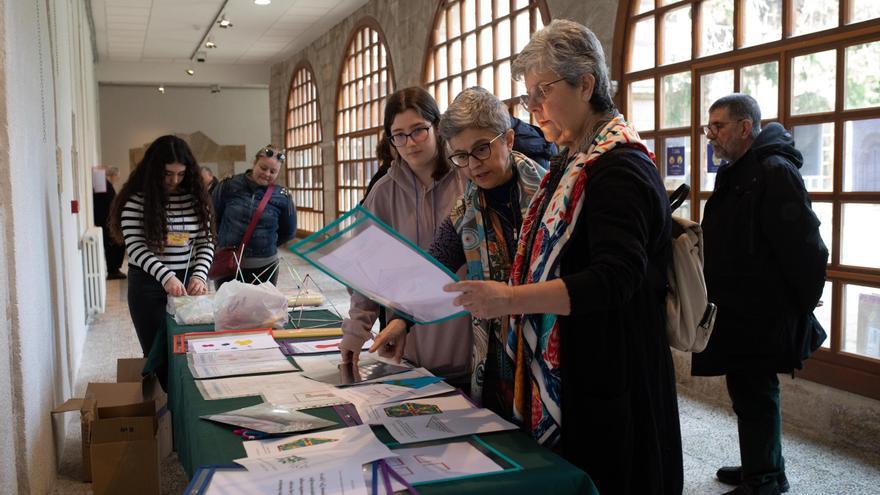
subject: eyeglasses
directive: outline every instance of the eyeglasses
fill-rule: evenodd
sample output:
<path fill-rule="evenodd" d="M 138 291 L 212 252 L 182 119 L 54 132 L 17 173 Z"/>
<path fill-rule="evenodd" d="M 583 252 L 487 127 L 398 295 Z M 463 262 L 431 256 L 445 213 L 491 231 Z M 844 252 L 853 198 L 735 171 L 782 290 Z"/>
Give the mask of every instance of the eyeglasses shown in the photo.
<path fill-rule="evenodd" d="M 491 144 L 505 134 L 506 131 L 499 134 L 489 141 L 475 147 L 469 152 L 460 152 L 452 154 L 448 157 L 452 164 L 460 168 L 464 168 L 468 166 L 470 161 L 470 156 L 481 162 L 487 160 L 491 155 Z"/>
<path fill-rule="evenodd" d="M 279 162 L 283 162 L 285 159 L 285 153 L 275 150 L 272 145 L 267 145 L 264 149 L 260 150 L 257 154 L 257 156 L 264 156 L 270 158 L 275 157 Z"/>
<path fill-rule="evenodd" d="M 552 85 L 565 79 L 564 77 L 550 82 L 537 84 L 534 89 L 519 97 L 520 103 L 527 112 L 530 112 L 530 107 L 540 105 L 545 101 L 548 95 L 549 89 Z"/>
<path fill-rule="evenodd" d="M 707 125 L 700 126 L 704 135 L 717 134 L 722 128 L 728 124 L 740 122 L 748 119 L 738 119 L 733 121 L 719 122 L 714 122 Z"/>
<path fill-rule="evenodd" d="M 420 127 L 413 130 L 409 133 L 398 133 L 390 136 L 389 141 L 396 147 L 400 147 L 405 145 L 408 137 L 415 143 L 425 141 L 428 136 L 428 131 L 432 126 L 427 126 L 425 127 Z"/>

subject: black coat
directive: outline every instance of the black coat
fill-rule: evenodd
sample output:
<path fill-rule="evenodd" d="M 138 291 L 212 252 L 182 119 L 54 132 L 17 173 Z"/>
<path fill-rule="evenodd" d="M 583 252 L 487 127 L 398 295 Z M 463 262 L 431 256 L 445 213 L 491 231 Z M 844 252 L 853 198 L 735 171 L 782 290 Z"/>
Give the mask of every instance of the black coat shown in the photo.
<path fill-rule="evenodd" d="M 719 169 L 713 194 L 707 201 L 703 222 L 705 265 L 709 299 L 719 307 L 714 329 L 706 349 L 692 358 L 692 375 L 710 376 L 745 371 L 788 373 L 802 367 L 802 361 L 825 339 L 825 333 L 812 314 L 823 292 L 828 252 L 819 234 L 819 224 L 798 169 L 802 166 L 802 154 L 795 149 L 792 136 L 778 123 L 770 123 L 757 137 L 748 151 L 738 160 Z"/>
<path fill-rule="evenodd" d="M 589 168 L 583 206 L 561 258 L 560 271 L 570 297 L 571 315 L 559 318 L 562 386 L 562 453 L 566 459 L 585 470 L 592 477 L 601 493 L 673 494 L 682 492 L 682 453 L 673 364 L 665 332 L 663 296 L 647 275 L 654 269 L 664 274 L 670 248 L 670 219 L 667 195 L 659 174 L 648 156 L 640 151 L 619 147 L 608 152 Z"/>

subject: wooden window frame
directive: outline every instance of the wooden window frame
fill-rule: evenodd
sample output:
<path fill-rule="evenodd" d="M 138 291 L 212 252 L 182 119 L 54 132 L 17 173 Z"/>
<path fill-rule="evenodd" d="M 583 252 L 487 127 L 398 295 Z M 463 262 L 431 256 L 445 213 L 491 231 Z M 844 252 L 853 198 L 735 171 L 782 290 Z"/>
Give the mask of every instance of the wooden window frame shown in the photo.
<path fill-rule="evenodd" d="M 635 81 L 654 79 L 654 130 L 642 133 L 645 139 L 654 139 L 655 149 L 661 151 L 662 140 L 669 137 L 686 135 L 691 137 L 690 171 L 692 221 L 700 221 L 700 202 L 711 195 L 711 190 L 701 191 L 700 168 L 704 166 L 701 152 L 700 75 L 732 69 L 734 73 L 734 91 L 739 91 L 741 68 L 775 60 L 778 64 L 778 117 L 766 121 L 777 121 L 788 129 L 805 124 L 830 123 L 834 126 L 834 138 L 832 191 L 809 193 L 812 201 L 832 203 L 832 239 L 824 239 L 833 252 L 827 268 L 827 281 L 831 282 L 831 294 L 823 294 L 823 304 L 831 304 L 831 327 L 828 331 L 830 348 L 820 348 L 797 374 L 803 378 L 880 400 L 880 359 L 842 351 L 844 330 L 844 285 L 851 284 L 880 288 L 880 268 L 847 266 L 840 263 L 842 214 L 843 205 L 853 203 L 880 204 L 880 192 L 843 192 L 844 129 L 847 121 L 880 118 L 880 107 L 844 110 L 845 65 L 846 47 L 880 40 L 880 17 L 848 25 L 852 10 L 852 0 L 840 0 L 838 26 L 830 29 L 793 37 L 793 0 L 782 0 L 782 39 L 768 43 L 744 47 L 744 0 L 734 0 L 734 45 L 731 51 L 698 58 L 703 0 L 683 0 L 663 6 L 656 0 L 654 9 L 634 16 L 638 0 L 620 2 L 616 22 L 612 74 L 620 83 L 615 103 L 627 116 L 629 84 Z M 795 57 L 828 50 L 836 50 L 835 107 L 833 111 L 806 115 L 791 115 L 792 80 L 792 61 Z M 692 11 L 692 59 L 662 66 L 662 19 L 665 12 L 690 4 Z M 663 89 L 661 85 L 663 76 L 681 72 L 691 72 L 691 126 L 673 129 L 661 129 Z M 635 22 L 652 17 L 655 23 L 655 62 L 652 68 L 626 73 Z"/>
<path fill-rule="evenodd" d="M 321 147 L 323 139 L 320 111 L 321 111 L 320 98 L 313 69 L 307 61 L 302 61 L 291 74 L 287 104 L 285 142 L 287 158 L 285 165 L 287 182 L 297 206 L 297 212 L 300 219 L 310 219 L 306 222 L 308 228 L 303 228 L 303 222 L 299 220 L 297 234 L 301 236 L 310 234 L 324 226 L 324 217 L 323 151 Z M 296 166 L 297 156 L 303 153 L 317 154 L 318 161 L 303 167 Z M 311 169 L 312 183 L 302 184 L 295 180 L 296 171 L 302 169 Z M 306 207 L 304 197 L 317 195 L 319 207 Z M 304 79 L 299 85 L 296 80 L 300 74 L 304 74 Z M 312 90 L 314 94 L 314 98 L 309 94 Z M 314 112 L 310 117 L 309 112 Z"/>
<path fill-rule="evenodd" d="M 452 94 L 452 81 L 459 78 L 466 79 L 468 75 L 474 74 L 477 79 L 477 85 L 481 85 L 480 75 L 484 69 L 491 68 L 493 73 L 493 88 L 482 86 L 493 94 L 500 95 L 498 74 L 500 65 L 506 62 L 511 64 L 516 56 L 514 52 L 516 32 L 514 21 L 518 15 L 528 12 L 530 35 L 536 31 L 537 15 L 541 16 L 542 23 L 546 26 L 551 20 L 549 11 L 545 0 L 531 0 L 523 7 L 516 8 L 517 0 L 491 0 L 492 9 L 491 22 L 479 25 L 481 10 L 480 0 L 474 0 L 474 12 L 476 17 L 473 30 L 464 31 L 466 15 L 463 0 L 439 0 L 436 4 L 431 27 L 427 37 L 427 48 L 424 56 L 422 80 L 423 84 L 437 101 L 439 107 L 444 110 L 456 95 Z M 459 41 L 462 46 L 462 53 L 465 53 L 465 39 L 472 34 L 476 37 L 476 65 L 472 68 L 466 70 L 463 56 L 461 71 L 455 73 L 451 72 L 452 58 L 449 52 L 454 42 Z M 452 36 L 447 22 L 445 41 L 437 42 L 436 35 L 441 15 L 445 16 L 447 11 L 456 4 L 460 7 L 459 12 L 460 34 Z M 497 26 L 505 20 L 509 20 L 509 44 L 512 52 L 506 57 L 498 58 L 498 44 L 504 42 L 497 39 Z M 493 34 L 491 61 L 481 63 L 482 48 L 479 41 L 479 31 L 491 27 Z M 519 101 L 515 82 L 511 81 L 511 96 L 502 99 L 512 114 L 524 120 L 530 120 L 532 116 L 519 111 Z M 431 60 L 437 61 L 436 51 L 442 47 L 446 49 L 446 76 L 433 79 Z M 440 101 L 435 87 L 446 85 L 448 101 Z M 508 3 L 508 14 L 497 17 L 498 5 L 502 1 Z M 462 89 L 466 89 L 466 83 L 462 82 Z"/>
<path fill-rule="evenodd" d="M 385 100 L 395 89 L 395 83 L 393 65 L 385 36 L 378 22 L 373 17 L 363 17 L 353 28 L 345 45 L 344 55 L 340 66 L 337 90 L 336 111 L 336 204 L 337 216 L 346 212 L 345 205 L 355 206 L 362 198 L 370 179 L 377 172 L 379 164 L 375 154 L 375 146 L 363 148 L 363 156 L 359 158 L 343 158 L 343 145 L 350 140 L 370 141 L 375 135 L 376 142 L 380 139 L 384 112 Z M 357 88 L 358 82 L 366 84 L 372 76 L 376 75 L 381 86 L 381 72 L 386 72 L 386 85 L 384 89 L 376 86 L 376 96 L 351 102 L 344 106 L 345 97 L 344 92 L 350 87 Z M 376 106 L 378 118 L 375 125 L 361 128 L 355 123 L 349 123 L 346 129 L 345 113 L 355 116 L 362 115 L 367 118 L 365 109 L 370 109 L 372 104 Z M 368 56 L 373 46 L 385 51 L 385 66 L 373 67 Z M 366 31 L 368 35 L 365 44 L 358 49 L 356 44 L 360 35 Z M 341 182 L 346 173 L 357 175 L 348 186 Z M 358 60 L 363 60 L 358 76 Z M 376 40 L 374 43 L 372 33 L 376 33 Z M 356 88 L 354 98 L 358 98 Z M 381 66 L 381 59 L 376 62 Z"/>

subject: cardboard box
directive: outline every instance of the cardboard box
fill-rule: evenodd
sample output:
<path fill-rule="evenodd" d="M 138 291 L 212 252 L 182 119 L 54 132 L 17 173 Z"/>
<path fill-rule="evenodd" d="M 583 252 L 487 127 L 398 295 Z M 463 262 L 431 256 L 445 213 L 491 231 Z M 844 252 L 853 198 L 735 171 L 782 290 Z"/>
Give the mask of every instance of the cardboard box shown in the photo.
<path fill-rule="evenodd" d="M 97 417 L 92 424 L 90 449 L 92 480 L 92 490 L 95 495 L 112 494 L 160 494 L 160 464 L 157 435 L 158 421 L 155 415 L 155 401 L 147 401 L 136 404 L 112 407 L 102 407 L 97 409 Z"/>
<path fill-rule="evenodd" d="M 114 487 L 112 480 L 117 478 L 117 474 L 127 473 L 120 479 L 138 480 L 137 484 L 129 482 L 126 492 L 131 494 L 136 486 L 139 493 L 158 493 L 159 479 L 159 461 L 169 455 L 172 449 L 171 418 L 167 406 L 167 397 L 155 376 L 140 377 L 146 359 L 119 359 L 117 365 L 117 383 L 89 383 L 84 397 L 71 399 L 53 410 L 53 414 L 79 410 L 81 415 L 83 480 L 95 482 L 94 493 L 112 493 L 115 488 L 100 492 L 98 487 Z M 136 466 L 144 476 L 155 477 L 154 483 L 141 482 L 140 478 L 134 478 L 128 470 Z M 149 466 L 138 460 L 138 464 L 129 464 L 134 457 L 153 459 Z M 93 444 L 101 444 L 97 456 L 92 449 Z M 151 464 L 155 464 L 155 476 Z"/>

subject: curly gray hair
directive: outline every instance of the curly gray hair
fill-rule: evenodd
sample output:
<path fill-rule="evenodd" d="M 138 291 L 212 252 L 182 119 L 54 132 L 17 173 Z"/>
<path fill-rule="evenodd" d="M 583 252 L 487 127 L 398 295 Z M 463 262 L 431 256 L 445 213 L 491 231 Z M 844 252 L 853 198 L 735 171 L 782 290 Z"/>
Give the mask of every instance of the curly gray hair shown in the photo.
<path fill-rule="evenodd" d="M 598 39 L 590 29 L 574 21 L 562 19 L 557 19 L 533 35 L 530 41 L 517 56 L 512 65 L 512 74 L 518 81 L 527 72 L 553 71 L 572 85 L 578 85 L 583 74 L 592 74 L 595 79 L 595 87 L 590 102 L 595 111 L 604 113 L 616 109 L 611 97 L 611 90 L 604 52 Z"/>
<path fill-rule="evenodd" d="M 448 141 L 467 128 L 489 129 L 499 134 L 511 128 L 511 122 L 507 108 L 497 97 L 482 87 L 472 87 L 464 90 L 456 97 L 442 116 L 438 129 L 439 134 Z"/>

